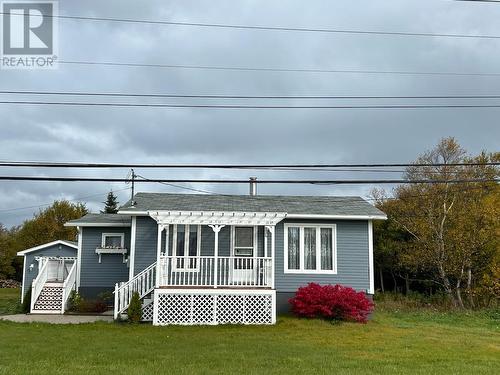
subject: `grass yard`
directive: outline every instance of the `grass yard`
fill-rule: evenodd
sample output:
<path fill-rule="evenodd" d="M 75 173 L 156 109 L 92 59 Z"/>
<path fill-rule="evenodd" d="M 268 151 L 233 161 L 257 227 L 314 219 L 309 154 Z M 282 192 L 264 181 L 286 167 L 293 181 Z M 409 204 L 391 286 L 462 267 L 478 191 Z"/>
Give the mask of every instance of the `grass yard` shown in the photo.
<path fill-rule="evenodd" d="M 18 313 L 20 306 L 20 289 L 8 288 L 0 288 L 0 315 L 5 315 Z"/>
<path fill-rule="evenodd" d="M 500 322 L 498 314 L 461 312 L 447 313 L 424 311 L 386 311 L 382 306 L 368 325 L 346 324 L 333 325 L 322 321 L 299 320 L 291 317 L 280 317 L 277 326 L 155 327 L 144 324 L 139 325 L 98 323 L 75 326 L 38 324 L 22 324 L 0 321 L 0 374 L 107 374 L 348 374 L 498 374 L 500 367 Z M 11 298 L 12 291 L 0 290 L 0 307 L 5 304 L 1 301 Z"/>

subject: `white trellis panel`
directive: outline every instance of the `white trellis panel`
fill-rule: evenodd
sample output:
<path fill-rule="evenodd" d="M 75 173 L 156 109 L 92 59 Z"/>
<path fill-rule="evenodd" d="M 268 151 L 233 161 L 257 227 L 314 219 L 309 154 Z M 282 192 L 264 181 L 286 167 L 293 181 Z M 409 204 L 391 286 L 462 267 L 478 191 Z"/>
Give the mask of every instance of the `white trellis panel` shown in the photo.
<path fill-rule="evenodd" d="M 153 308 L 154 304 L 152 300 L 151 302 L 142 305 L 142 316 L 141 320 L 146 322 L 150 322 L 153 321 Z"/>
<path fill-rule="evenodd" d="M 228 324 L 274 324 L 276 319 L 275 290 L 200 290 L 156 289 L 154 299 L 153 325 L 205 325 Z"/>

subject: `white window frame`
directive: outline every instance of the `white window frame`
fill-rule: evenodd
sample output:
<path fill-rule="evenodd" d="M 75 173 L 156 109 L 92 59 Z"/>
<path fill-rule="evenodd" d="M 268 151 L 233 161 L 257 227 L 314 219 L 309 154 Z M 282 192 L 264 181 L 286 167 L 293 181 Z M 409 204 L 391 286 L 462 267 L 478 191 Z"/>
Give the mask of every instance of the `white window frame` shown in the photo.
<path fill-rule="evenodd" d="M 235 228 L 238 227 L 252 227 L 253 229 L 253 247 L 237 247 L 239 248 L 252 249 L 252 256 L 246 258 L 255 258 L 257 257 L 258 245 L 257 247 L 258 235 L 257 226 L 247 225 L 232 225 L 231 228 L 231 256 L 236 257 L 235 252 Z M 241 256 L 239 257 L 243 257 L 245 256 Z"/>
<path fill-rule="evenodd" d="M 291 274 L 337 274 L 337 235 L 336 224 L 294 223 L 287 224 L 284 224 L 284 273 Z M 316 228 L 316 269 L 312 270 L 304 268 L 304 228 Z M 299 227 L 299 269 L 288 269 L 288 227 Z M 332 259 L 333 265 L 332 270 L 321 270 L 321 229 L 323 228 L 332 229 Z"/>
<path fill-rule="evenodd" d="M 195 224 L 183 224 L 185 228 L 184 233 L 184 256 L 177 255 L 177 230 L 178 224 L 173 224 L 172 247 L 172 267 L 174 271 L 193 272 L 198 272 L 200 267 L 201 240 L 201 225 Z M 179 267 L 178 268 L 176 258 L 189 258 L 189 249 L 189 240 L 190 226 L 197 226 L 197 253 L 195 256 L 197 259 L 196 263 L 196 267 L 188 268 L 190 267 L 185 267 L 187 263 L 186 259 L 184 262 L 184 267 Z"/>
<path fill-rule="evenodd" d="M 125 237 L 124 233 L 102 233 L 101 246 L 101 248 L 105 249 L 106 237 L 119 237 L 121 238 L 120 245 L 120 249 L 124 249 L 125 248 L 124 243 L 124 237 Z"/>

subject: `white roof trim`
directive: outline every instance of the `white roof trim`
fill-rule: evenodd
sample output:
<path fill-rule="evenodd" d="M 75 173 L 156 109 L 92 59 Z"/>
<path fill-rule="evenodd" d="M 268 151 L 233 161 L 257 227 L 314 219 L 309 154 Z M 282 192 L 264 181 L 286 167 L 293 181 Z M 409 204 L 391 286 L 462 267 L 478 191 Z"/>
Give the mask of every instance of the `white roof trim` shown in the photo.
<path fill-rule="evenodd" d="M 217 224 L 228 225 L 275 225 L 284 219 L 288 215 L 283 212 L 257 212 L 225 211 L 148 211 L 149 215 L 161 225 L 176 224 L 213 225 Z"/>
<path fill-rule="evenodd" d="M 23 256 L 28 253 L 31 252 L 43 249 L 44 248 L 60 244 L 61 245 L 65 245 L 71 247 L 75 249 L 78 249 L 78 245 L 72 243 L 67 241 L 61 240 L 57 240 L 51 242 L 34 247 L 18 252 L 17 253 L 18 256 Z"/>
<path fill-rule="evenodd" d="M 309 214 L 288 214 L 286 218 L 293 219 L 327 219 L 350 220 L 386 220 L 388 216 L 384 215 L 331 215 Z"/>
<path fill-rule="evenodd" d="M 132 225 L 129 223 L 125 223 L 121 222 L 115 223 L 102 223 L 94 222 L 96 223 L 88 222 L 73 223 L 68 222 L 63 225 L 66 227 L 129 227 Z"/>

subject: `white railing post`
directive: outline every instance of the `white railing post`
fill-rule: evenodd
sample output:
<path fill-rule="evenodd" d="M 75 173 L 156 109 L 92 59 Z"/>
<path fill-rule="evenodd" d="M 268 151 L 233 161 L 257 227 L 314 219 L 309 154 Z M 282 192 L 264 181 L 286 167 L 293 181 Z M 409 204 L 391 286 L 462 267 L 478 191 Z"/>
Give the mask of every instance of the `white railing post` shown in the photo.
<path fill-rule="evenodd" d="M 119 298 L 118 283 L 115 284 L 114 299 L 114 319 L 116 320 L 118 316 L 119 305 Z"/>
<path fill-rule="evenodd" d="M 157 261 L 156 263 L 157 265 L 158 270 L 160 266 L 161 243 L 162 237 L 162 235 L 164 228 L 163 226 L 159 224 L 158 226 L 157 241 Z M 156 272 L 155 283 L 155 287 L 159 287 L 160 285 L 160 272 Z"/>
<path fill-rule="evenodd" d="M 215 235 L 214 246 L 214 280 L 213 284 L 214 288 L 217 288 L 218 284 L 218 261 L 219 263 L 218 256 L 218 237 L 220 230 L 226 225 L 209 225 L 212 229 L 213 230 Z"/>
<path fill-rule="evenodd" d="M 271 226 L 266 226 L 267 230 L 268 229 L 271 234 L 271 288 L 275 290 L 275 226 L 273 225 Z"/>

